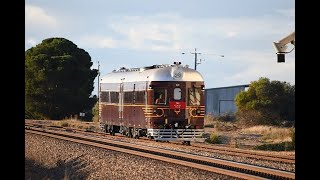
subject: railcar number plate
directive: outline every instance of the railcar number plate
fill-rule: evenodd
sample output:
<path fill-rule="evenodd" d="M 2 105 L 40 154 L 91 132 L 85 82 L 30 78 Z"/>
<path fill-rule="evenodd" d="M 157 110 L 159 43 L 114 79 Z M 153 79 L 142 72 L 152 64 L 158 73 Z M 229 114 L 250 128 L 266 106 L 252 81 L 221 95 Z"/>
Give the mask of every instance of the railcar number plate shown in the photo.
<path fill-rule="evenodd" d="M 186 102 L 174 101 L 170 101 L 170 109 L 185 109 L 186 107 Z"/>

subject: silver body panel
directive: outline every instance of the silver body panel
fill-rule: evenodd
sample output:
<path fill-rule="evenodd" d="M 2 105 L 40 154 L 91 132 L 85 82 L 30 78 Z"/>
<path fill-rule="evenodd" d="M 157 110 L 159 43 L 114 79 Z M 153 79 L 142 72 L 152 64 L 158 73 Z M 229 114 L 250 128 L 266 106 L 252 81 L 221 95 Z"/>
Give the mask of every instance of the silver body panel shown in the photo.
<path fill-rule="evenodd" d="M 123 69 L 121 71 L 117 71 L 110 73 L 109 73 L 103 77 L 102 78 L 100 82 L 101 84 L 108 83 L 117 83 L 136 82 L 140 82 L 163 81 L 204 81 L 202 75 L 197 71 L 193 69 L 179 65 L 157 65 L 158 67 L 150 69 L 146 68 Z"/>

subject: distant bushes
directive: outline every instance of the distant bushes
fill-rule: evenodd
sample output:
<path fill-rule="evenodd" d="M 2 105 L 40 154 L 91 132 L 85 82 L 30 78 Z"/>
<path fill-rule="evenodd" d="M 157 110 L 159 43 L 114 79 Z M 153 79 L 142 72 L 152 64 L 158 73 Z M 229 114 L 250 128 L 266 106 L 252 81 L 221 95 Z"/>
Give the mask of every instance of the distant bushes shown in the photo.
<path fill-rule="evenodd" d="M 239 92 L 236 96 L 234 100 L 238 110 L 236 114 L 237 122 L 243 126 L 266 125 L 273 125 L 280 126 L 284 121 L 288 121 L 295 122 L 295 85 L 291 85 L 287 82 L 275 81 L 270 81 L 268 78 L 262 77 L 259 80 L 251 82 L 249 86 L 248 90 Z"/>

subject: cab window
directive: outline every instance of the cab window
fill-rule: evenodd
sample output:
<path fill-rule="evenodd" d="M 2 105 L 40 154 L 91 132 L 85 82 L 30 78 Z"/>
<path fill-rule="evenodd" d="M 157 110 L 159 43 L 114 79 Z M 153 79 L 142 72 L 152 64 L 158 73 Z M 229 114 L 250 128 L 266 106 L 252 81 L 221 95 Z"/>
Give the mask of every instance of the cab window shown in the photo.
<path fill-rule="evenodd" d="M 181 89 L 179 88 L 175 88 L 174 91 L 174 100 L 181 100 Z"/>
<path fill-rule="evenodd" d="M 166 104 L 167 94 L 167 90 L 165 89 L 154 89 L 154 104 Z"/>
<path fill-rule="evenodd" d="M 189 91 L 189 105 L 200 105 L 200 99 L 201 101 L 200 95 L 201 89 L 199 88 L 189 88 L 188 93 Z"/>

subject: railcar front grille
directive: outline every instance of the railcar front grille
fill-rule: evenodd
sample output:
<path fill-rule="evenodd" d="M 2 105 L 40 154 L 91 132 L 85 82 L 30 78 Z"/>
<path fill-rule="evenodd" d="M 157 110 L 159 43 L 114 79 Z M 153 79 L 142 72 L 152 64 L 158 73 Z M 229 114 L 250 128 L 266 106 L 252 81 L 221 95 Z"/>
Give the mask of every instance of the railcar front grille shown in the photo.
<path fill-rule="evenodd" d="M 204 129 L 148 129 L 148 135 L 152 137 L 156 140 L 167 141 L 177 140 L 186 141 L 190 141 L 203 142 L 206 140 L 202 136 L 204 132 Z"/>

